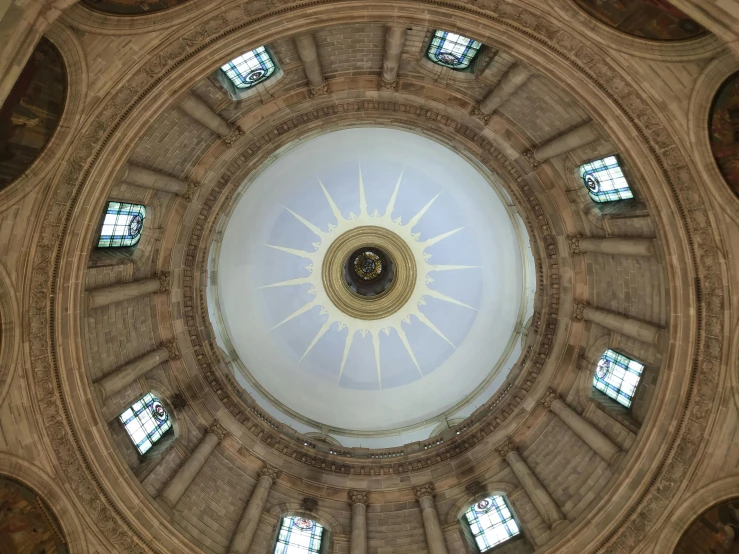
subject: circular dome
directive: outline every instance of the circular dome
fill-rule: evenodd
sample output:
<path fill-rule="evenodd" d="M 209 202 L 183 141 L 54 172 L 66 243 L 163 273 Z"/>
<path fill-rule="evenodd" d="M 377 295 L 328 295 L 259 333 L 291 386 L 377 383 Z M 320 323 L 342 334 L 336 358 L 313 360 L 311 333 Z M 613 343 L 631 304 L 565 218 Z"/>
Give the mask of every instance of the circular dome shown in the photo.
<path fill-rule="evenodd" d="M 519 352 L 515 338 L 522 322 L 530 315 L 528 250 L 500 189 L 461 156 L 429 139 L 399 130 L 367 128 L 340 131 L 313 138 L 281 153 L 251 183 L 247 182 L 228 219 L 217 258 L 217 284 L 215 325 L 221 346 L 240 362 L 240 382 L 259 399 L 308 423 L 361 432 L 386 432 L 423 422 L 447 410 L 467 405 L 483 384 L 500 384 Z"/>

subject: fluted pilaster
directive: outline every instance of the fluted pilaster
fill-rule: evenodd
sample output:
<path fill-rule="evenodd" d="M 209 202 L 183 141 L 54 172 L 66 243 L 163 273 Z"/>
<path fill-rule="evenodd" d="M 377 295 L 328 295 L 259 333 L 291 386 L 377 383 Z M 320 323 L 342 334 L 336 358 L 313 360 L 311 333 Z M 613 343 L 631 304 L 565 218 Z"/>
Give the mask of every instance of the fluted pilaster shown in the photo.
<path fill-rule="evenodd" d="M 174 359 L 178 357 L 174 341 L 169 341 L 158 348 L 117 369 L 96 382 L 96 386 L 100 391 L 103 399 L 111 396 L 147 373 L 158 365 L 170 359 Z"/>
<path fill-rule="evenodd" d="M 556 138 L 525 153 L 524 156 L 535 169 L 542 162 L 590 143 L 600 138 L 597 128 L 594 122 L 588 122 Z"/>
<path fill-rule="evenodd" d="M 350 490 L 348 494 L 350 503 L 352 508 L 352 514 L 350 546 L 350 554 L 367 554 L 367 522 L 366 513 L 368 502 L 368 493 L 365 491 Z"/>
<path fill-rule="evenodd" d="M 327 93 L 327 84 L 324 78 L 314 37 L 312 33 L 305 33 L 295 37 L 295 42 L 298 54 L 303 64 L 304 69 L 309 82 L 312 96 Z"/>
<path fill-rule="evenodd" d="M 245 133 L 238 127 L 232 126 L 200 99 L 192 94 L 187 94 L 180 104 L 180 107 L 187 115 L 215 133 L 221 136 L 227 144 L 231 144 Z"/>
<path fill-rule="evenodd" d="M 259 478 L 245 509 L 231 543 L 229 554 L 246 554 L 249 550 L 260 519 L 268 498 L 269 492 L 273 484 L 278 478 L 281 472 L 277 469 L 270 466 L 265 466 L 259 473 Z"/>
<path fill-rule="evenodd" d="M 496 87 L 488 94 L 484 100 L 480 102 L 475 111 L 474 115 L 487 122 L 493 113 L 521 87 L 527 82 L 531 74 L 524 66 L 516 64 L 504 76 Z"/>
<path fill-rule="evenodd" d="M 124 167 L 123 181 L 141 187 L 177 194 L 185 194 L 190 186 L 188 182 L 163 173 L 136 165 L 127 163 Z"/>
<path fill-rule="evenodd" d="M 381 88 L 386 89 L 397 89 L 397 79 L 401 56 L 406 36 L 406 26 L 388 26 L 386 34 L 383 64 L 383 70 L 381 78 Z"/>
<path fill-rule="evenodd" d="M 664 334 L 663 329 L 657 326 L 619 314 L 610 311 L 592 307 L 586 303 L 580 302 L 576 302 L 574 312 L 575 319 L 589 321 L 596 323 L 608 329 L 650 344 L 657 345 L 661 344 Z"/>
<path fill-rule="evenodd" d="M 432 481 L 421 486 L 414 488 L 414 492 L 419 502 L 422 512 L 422 516 L 429 554 L 448 554 L 434 500 L 435 488 Z"/>
<path fill-rule="evenodd" d="M 126 283 L 122 283 L 94 289 L 87 290 L 88 306 L 91 309 L 103 307 L 116 303 L 146 295 L 158 292 L 167 292 L 169 289 L 169 273 L 159 273 L 156 278 L 145 279 Z"/>
<path fill-rule="evenodd" d="M 581 235 L 567 236 L 571 253 L 576 254 L 585 253 L 589 252 L 616 255 L 626 255 L 644 257 L 651 257 L 655 255 L 656 251 L 656 239 L 652 238 L 626 237 L 584 237 Z"/>

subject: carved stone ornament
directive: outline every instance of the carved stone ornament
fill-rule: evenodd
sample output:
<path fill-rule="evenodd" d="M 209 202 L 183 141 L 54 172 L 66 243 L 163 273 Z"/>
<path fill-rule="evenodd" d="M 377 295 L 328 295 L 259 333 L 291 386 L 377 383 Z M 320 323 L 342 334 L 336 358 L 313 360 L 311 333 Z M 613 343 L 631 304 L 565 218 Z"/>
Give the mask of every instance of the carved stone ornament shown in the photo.
<path fill-rule="evenodd" d="M 176 393 L 170 398 L 169 403 L 173 410 L 177 412 L 183 410 L 187 405 L 187 401 L 184 396 L 180 393 Z"/>
<path fill-rule="evenodd" d="M 482 111 L 479 107 L 479 105 L 476 105 L 473 109 L 471 115 L 479 119 L 485 123 L 487 124 L 490 119 L 492 116 L 492 114 L 487 114 Z"/>
<path fill-rule="evenodd" d="M 399 82 L 397 78 L 392 81 L 387 81 L 382 77 L 380 78 L 379 89 L 381 90 L 396 91 L 398 87 L 398 82 Z"/>
<path fill-rule="evenodd" d="M 496 449 L 496 452 L 505 460 L 509 454 L 513 452 L 517 452 L 517 447 L 515 443 L 509 438 L 501 446 Z"/>
<path fill-rule="evenodd" d="M 215 421 L 211 425 L 208 430 L 208 433 L 212 433 L 218 437 L 219 442 L 223 441 L 227 434 L 226 430 L 219 422 Z"/>
<path fill-rule="evenodd" d="M 535 149 L 531 149 L 524 152 L 522 156 L 532 168 L 532 169 L 536 170 L 542 163 L 535 157 L 534 153 Z"/>
<path fill-rule="evenodd" d="M 574 311 L 573 316 L 575 320 L 582 321 L 584 318 L 584 310 L 590 306 L 587 302 L 582 302 L 574 301 Z"/>
<path fill-rule="evenodd" d="M 324 83 L 318 87 L 310 86 L 310 98 L 314 98 L 318 96 L 324 95 L 328 93 L 328 84 L 325 80 Z"/>
<path fill-rule="evenodd" d="M 581 254 L 582 252 L 580 246 L 580 242 L 583 236 L 578 234 L 578 235 L 567 236 L 567 240 L 569 245 L 570 251 L 573 254 Z"/>
<path fill-rule="evenodd" d="M 301 506 L 303 510 L 307 512 L 312 513 L 317 509 L 318 503 L 317 499 L 309 497 L 305 497 L 302 501 Z"/>
<path fill-rule="evenodd" d="M 173 339 L 162 343 L 160 346 L 167 349 L 169 358 L 170 360 L 174 360 L 179 359 L 180 356 L 177 347 L 176 340 Z"/>
<path fill-rule="evenodd" d="M 420 486 L 414 487 L 414 491 L 416 498 L 420 500 L 421 498 L 430 496 L 432 498 L 435 494 L 435 487 L 433 482 L 429 482 L 425 484 Z"/>
<path fill-rule="evenodd" d="M 540 402 L 548 409 L 550 409 L 553 403 L 560 398 L 558 394 L 555 390 L 550 387 Z"/>
<path fill-rule="evenodd" d="M 486 491 L 483 485 L 478 481 L 474 481 L 466 485 L 466 490 L 470 497 L 477 497 L 483 495 Z"/>
<path fill-rule="evenodd" d="M 186 191 L 180 194 L 180 198 L 181 198 L 187 202 L 190 202 L 195 191 L 200 185 L 199 183 L 193 181 L 187 180 L 187 187 Z"/>
<path fill-rule="evenodd" d="M 162 293 L 168 292 L 170 289 L 170 272 L 160 272 L 156 274 L 156 278 L 158 279 L 160 284 L 159 288 L 159 292 Z"/>
<path fill-rule="evenodd" d="M 278 469 L 274 467 L 269 465 L 265 465 L 259 472 L 259 477 L 269 477 L 274 483 L 279 477 L 282 472 Z"/>
<path fill-rule="evenodd" d="M 245 131 L 238 126 L 232 126 L 231 131 L 229 135 L 223 138 L 224 142 L 229 146 L 233 145 L 239 138 L 245 135 Z M 189 191 L 189 185 L 188 188 Z"/>
<path fill-rule="evenodd" d="M 359 504 L 368 505 L 368 494 L 366 491 L 348 490 L 349 501 L 351 505 Z"/>

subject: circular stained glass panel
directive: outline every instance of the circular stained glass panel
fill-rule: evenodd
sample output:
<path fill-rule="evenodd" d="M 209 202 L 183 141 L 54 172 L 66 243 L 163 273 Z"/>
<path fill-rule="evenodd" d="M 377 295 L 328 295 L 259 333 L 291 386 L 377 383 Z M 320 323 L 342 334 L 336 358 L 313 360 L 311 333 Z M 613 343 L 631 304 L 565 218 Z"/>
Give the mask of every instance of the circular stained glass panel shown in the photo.
<path fill-rule="evenodd" d="M 304 518 L 297 517 L 293 519 L 293 525 L 299 529 L 305 531 L 312 530 L 316 523 L 312 521 Z"/>
<path fill-rule="evenodd" d="M 476 512 L 481 513 L 487 513 L 493 508 L 493 504 L 491 498 L 487 498 L 475 504 L 474 508 Z"/>
<path fill-rule="evenodd" d="M 161 422 L 168 420 L 168 415 L 162 404 L 157 400 L 153 402 L 151 408 L 152 414 L 155 419 Z"/>
<path fill-rule="evenodd" d="M 589 174 L 584 177 L 584 182 L 587 188 L 593 193 L 597 193 L 600 187 L 599 181 L 595 175 Z"/>
<path fill-rule="evenodd" d="M 605 359 L 601 359 L 598 364 L 596 372 L 597 376 L 601 379 L 605 379 L 609 373 L 611 369 L 611 362 Z"/>
<path fill-rule="evenodd" d="M 134 237 L 139 235 L 142 229 L 143 225 L 143 217 L 139 214 L 132 216 L 129 225 L 129 236 Z"/>
<path fill-rule="evenodd" d="M 354 270 L 358 277 L 364 280 L 372 280 L 378 277 L 383 272 L 383 266 L 381 258 L 375 253 L 371 251 L 365 251 L 356 256 L 353 262 Z"/>
<path fill-rule="evenodd" d="M 251 82 L 252 82 L 256 81 L 260 79 L 265 75 L 265 71 L 262 68 L 253 70 L 247 74 L 247 80 Z"/>
<path fill-rule="evenodd" d="M 446 64 L 455 66 L 461 64 L 461 59 L 457 56 L 449 52 L 442 52 L 438 54 L 438 60 Z"/>

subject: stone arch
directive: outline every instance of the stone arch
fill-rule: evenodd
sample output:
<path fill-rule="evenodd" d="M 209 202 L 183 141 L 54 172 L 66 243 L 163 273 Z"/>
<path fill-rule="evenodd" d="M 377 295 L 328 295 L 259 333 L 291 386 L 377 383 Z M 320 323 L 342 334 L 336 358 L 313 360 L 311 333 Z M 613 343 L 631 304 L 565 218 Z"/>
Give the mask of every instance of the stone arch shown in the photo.
<path fill-rule="evenodd" d="M 28 183 L 38 183 L 47 175 L 61 165 L 62 156 L 70 145 L 69 138 L 75 135 L 81 123 L 88 86 L 88 72 L 86 59 L 83 48 L 74 32 L 57 21 L 45 34 L 42 40 L 46 40 L 59 54 L 65 75 L 64 95 L 58 120 L 34 159 L 14 179 L 0 190 L 0 203 L 7 204 L 15 202 L 29 191 Z"/>
<path fill-rule="evenodd" d="M 297 516 L 312 520 L 323 526 L 325 535 L 322 541 L 321 554 L 328 554 L 333 552 L 333 546 L 335 535 L 339 534 L 343 534 L 340 522 L 335 518 L 320 508 L 315 508 L 308 512 L 301 504 L 294 502 L 285 502 L 275 505 L 267 512 L 274 517 L 276 522 L 271 533 L 268 543 L 268 547 L 271 551 L 277 540 L 277 538 L 283 518 L 291 516 Z"/>
<path fill-rule="evenodd" d="M 10 276 L 4 265 L 0 262 L 0 405 L 2 405 L 10 387 L 18 363 L 21 341 L 21 315 L 18 297 Z"/>

